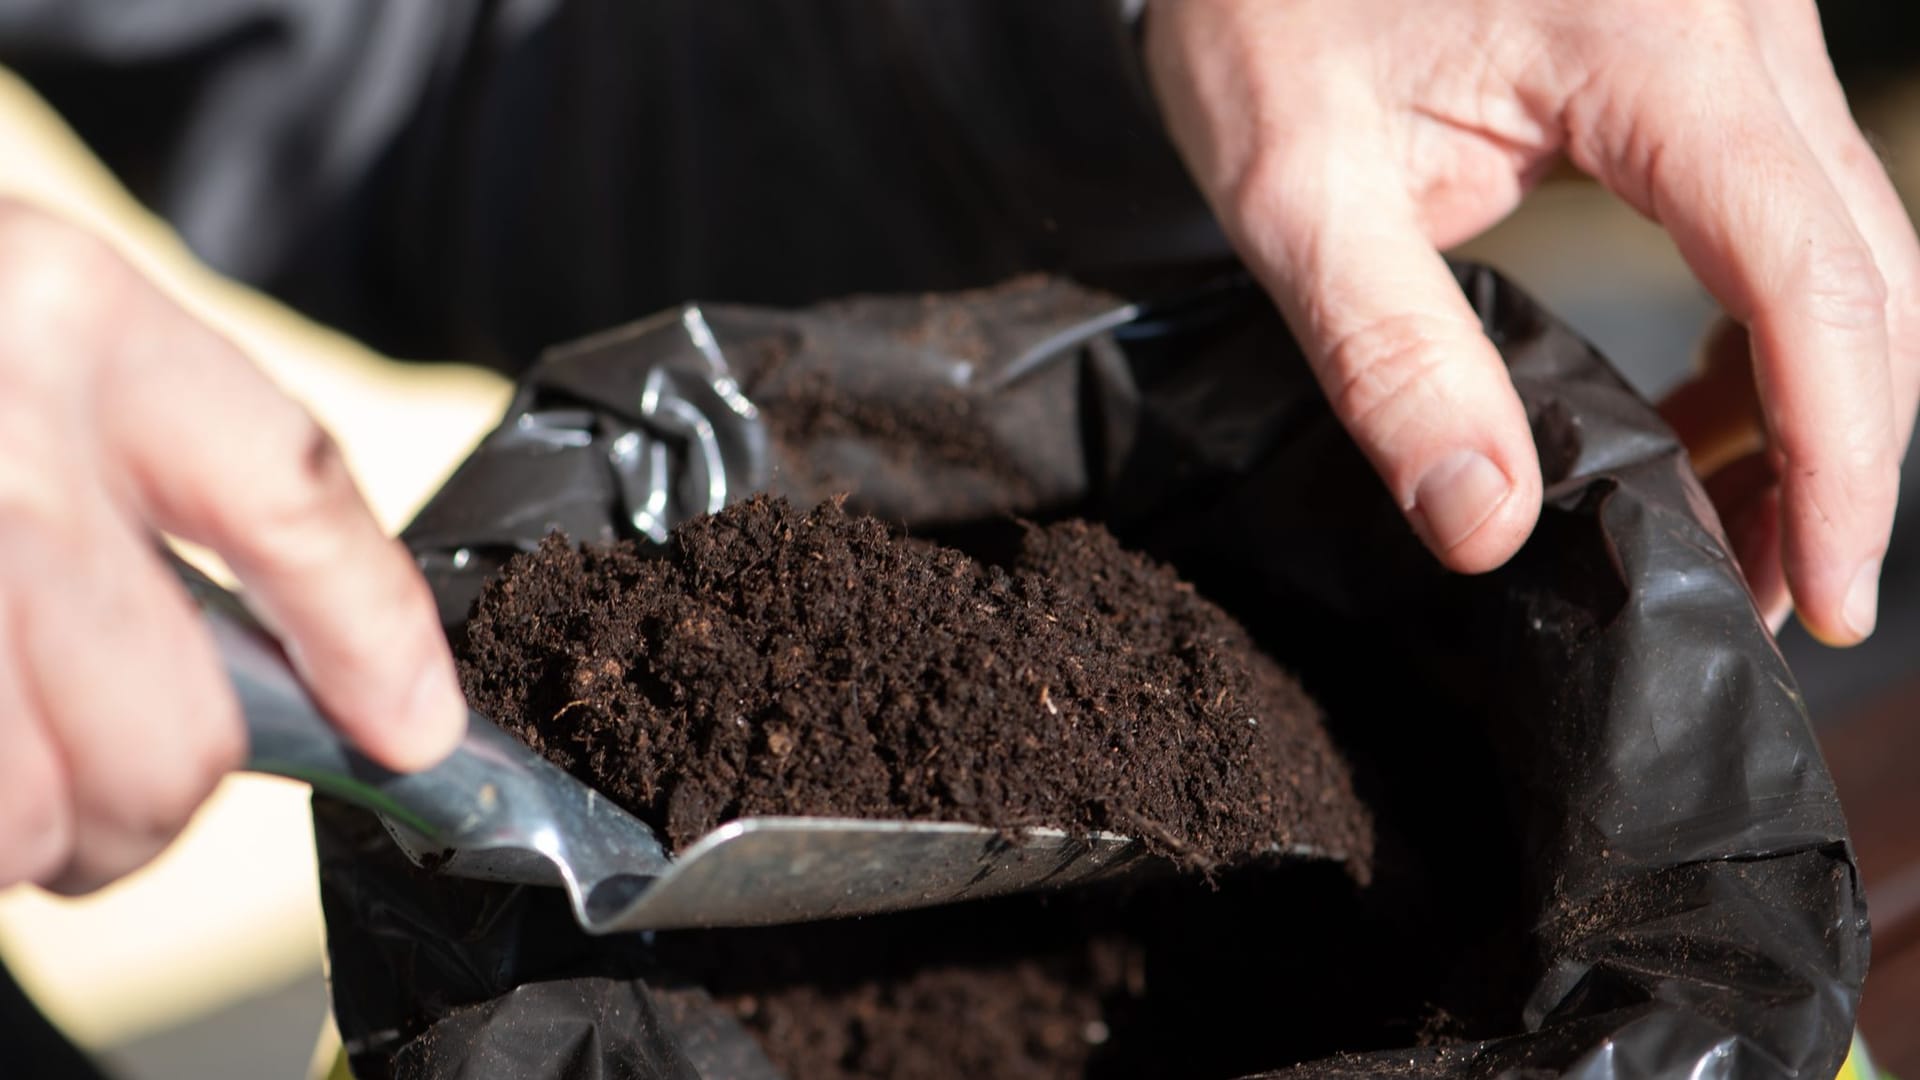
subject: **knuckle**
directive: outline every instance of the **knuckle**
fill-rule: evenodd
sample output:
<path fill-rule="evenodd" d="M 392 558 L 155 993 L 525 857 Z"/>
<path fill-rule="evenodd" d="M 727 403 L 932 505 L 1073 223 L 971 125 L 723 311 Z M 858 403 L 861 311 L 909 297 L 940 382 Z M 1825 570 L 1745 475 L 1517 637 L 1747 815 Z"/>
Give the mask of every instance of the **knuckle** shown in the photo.
<path fill-rule="evenodd" d="M 1841 330 L 1875 329 L 1884 326 L 1889 302 L 1889 288 L 1870 250 L 1857 240 L 1815 242 L 1806 248 L 1795 268 L 1795 293 L 1802 298 L 1809 316 L 1822 325 Z"/>
<path fill-rule="evenodd" d="M 1692 155 L 1710 134 L 1718 144 L 1739 146 L 1749 158 L 1767 145 L 1741 136 L 1736 129 L 1761 123 L 1748 102 L 1751 87 L 1769 83 L 1744 5 L 1726 0 L 1699 0 L 1678 6 L 1656 0 L 1635 0 L 1631 5 L 1606 4 L 1606 15 L 1581 20 L 1584 37 L 1560 45 L 1592 59 L 1576 63 L 1560 108 L 1570 159 L 1586 172 L 1607 178 L 1610 186 L 1644 212 L 1653 212 L 1653 198 L 1665 182 L 1684 184 L 1685 168 L 1662 176 L 1660 164 L 1674 154 Z M 1675 111 L 1674 101 L 1696 103 L 1692 110 Z M 1777 127 L 1767 120 L 1763 132 L 1769 140 Z"/>
<path fill-rule="evenodd" d="M 1845 133 L 1831 152 L 1833 167 L 1841 174 L 1867 178 L 1877 181 L 1888 174 L 1887 163 L 1863 133 L 1856 127 Z"/>
<path fill-rule="evenodd" d="M 1445 404 L 1447 374 L 1451 369 L 1448 344 L 1461 338 L 1466 329 L 1450 319 L 1416 315 L 1398 315 L 1375 321 L 1338 339 L 1327 352 L 1328 396 L 1333 410 L 1353 428 L 1377 431 L 1390 425 L 1394 414 L 1429 411 Z"/>
<path fill-rule="evenodd" d="M 1242 221 L 1260 220 L 1288 202 L 1290 194 L 1303 188 L 1300 160 L 1310 155 L 1287 152 L 1285 140 L 1274 140 L 1275 148 L 1253 151 L 1232 171 L 1221 200 L 1231 218 Z"/>
<path fill-rule="evenodd" d="M 215 532 L 230 539 L 235 555 L 251 567 L 293 570 L 331 563 L 342 549 L 344 526 L 361 507 L 359 493 L 336 443 L 319 425 L 305 417 L 263 457 L 248 499 L 222 498 L 205 508 L 204 517 L 212 523 Z"/>
<path fill-rule="evenodd" d="M 1890 520 L 1899 489 L 1899 466 L 1885 450 L 1871 450 L 1860 448 L 1850 452 L 1848 466 L 1844 471 L 1844 483 L 1849 503 L 1870 509 L 1875 516 L 1885 516 Z"/>

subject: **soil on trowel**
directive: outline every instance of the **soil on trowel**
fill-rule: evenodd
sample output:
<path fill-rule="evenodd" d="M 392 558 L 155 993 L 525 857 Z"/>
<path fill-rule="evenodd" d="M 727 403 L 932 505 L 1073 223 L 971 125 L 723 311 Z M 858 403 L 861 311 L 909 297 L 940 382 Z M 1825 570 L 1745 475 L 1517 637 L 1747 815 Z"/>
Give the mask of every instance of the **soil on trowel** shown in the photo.
<path fill-rule="evenodd" d="M 1010 830 L 1034 825 L 1125 833 L 1189 867 L 1210 869 L 1297 844 L 1344 855 L 1363 877 L 1371 845 L 1370 821 L 1310 699 L 1230 618 L 1163 567 L 1124 549 L 1102 527 L 1078 521 L 1028 527 L 992 562 L 916 538 L 829 501 L 806 513 L 779 499 L 757 498 L 682 525 L 662 550 L 623 545 L 577 549 L 557 537 L 511 562 L 481 596 L 462 645 L 462 677 L 472 704 L 683 846 L 726 820 L 760 814 L 962 821 Z"/>

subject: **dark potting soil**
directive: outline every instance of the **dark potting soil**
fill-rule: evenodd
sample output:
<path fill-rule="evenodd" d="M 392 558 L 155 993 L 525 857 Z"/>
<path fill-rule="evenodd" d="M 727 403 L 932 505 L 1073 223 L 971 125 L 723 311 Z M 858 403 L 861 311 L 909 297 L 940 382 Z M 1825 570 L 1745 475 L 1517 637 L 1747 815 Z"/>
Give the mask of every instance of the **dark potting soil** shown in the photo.
<path fill-rule="evenodd" d="M 697 983 L 742 1024 L 788 1080 L 863 1080 L 892 1077 L 1120 1080 L 1135 1077 L 1231 1078 L 1271 1070 L 1341 1052 L 1412 1045 L 1444 1022 L 1449 1040 L 1492 1034 L 1512 1017 L 1471 1012 L 1472 1003 L 1432 995 L 1431 957 L 1371 909 L 1381 901 L 1325 863 L 1249 871 L 1215 888 L 1184 878 L 1131 889 L 1099 888 L 1025 896 L 873 918 L 745 931 L 667 933 L 656 937 L 654 954 L 673 978 Z"/>
<path fill-rule="evenodd" d="M 1310 699 L 1231 619 L 1164 568 L 1125 550 L 1101 527 L 1080 522 L 1025 528 L 1004 566 L 912 538 L 830 501 L 805 513 L 778 499 L 756 498 L 680 527 L 662 554 L 624 545 L 576 550 L 557 537 L 510 563 L 483 594 L 466 629 L 460 669 L 470 701 L 537 749 L 661 830 L 677 848 L 733 817 L 780 814 L 967 821 L 1004 829 L 1044 826 L 1126 833 L 1190 867 L 1216 868 L 1280 847 L 1304 845 L 1347 855 L 1351 872 L 1366 877 L 1372 825 Z"/>
<path fill-rule="evenodd" d="M 865 396 L 840 373 L 816 370 L 795 374 L 777 383 L 779 392 L 758 395 L 771 437 L 782 447 L 808 447 L 830 440 L 854 440 L 883 450 L 889 466 L 909 475 L 924 477 L 932 470 L 945 469 L 980 475 L 998 484 L 1007 499 L 1018 500 L 1026 495 L 1024 471 L 975 410 L 993 407 L 961 387 L 932 384 L 885 401 Z M 826 455 L 788 451 L 778 454 L 787 484 L 815 499 L 851 491 L 858 509 L 861 485 L 856 470 L 836 468 Z M 914 519 L 940 516 L 952 500 L 951 493 L 931 484 L 906 508 Z"/>
<path fill-rule="evenodd" d="M 852 509 L 921 525 L 968 522 L 1011 513 L 1031 513 L 1075 496 L 1086 484 L 1071 464 L 1084 455 L 1072 350 L 1023 382 L 1018 393 L 985 393 L 981 385 L 1052 331 L 1120 306 L 1119 298 L 1038 274 L 979 290 L 914 299 L 895 296 L 853 297 L 815 307 L 816 322 L 739 345 L 741 388 L 758 407 L 774 450 L 775 489 L 810 504 L 844 493 Z"/>
<path fill-rule="evenodd" d="M 1098 1048 L 1111 1038 L 1108 1013 L 1122 1009 L 1143 968 L 1141 949 L 1120 937 L 1044 943 L 1033 956 L 1001 957 L 993 963 L 937 963 L 921 969 L 855 975 L 847 951 L 825 950 L 826 936 L 789 933 L 773 944 L 778 956 L 835 963 L 826 982 L 762 982 L 751 957 L 737 957 L 727 970 L 703 972 L 718 1005 L 740 1021 L 787 1080 L 834 1080 L 871 1077 L 996 1077 L 1023 1080 L 1082 1075 Z M 835 943 L 870 961 L 870 943 L 857 941 Z M 930 939 L 916 936 L 902 943 L 910 950 Z"/>

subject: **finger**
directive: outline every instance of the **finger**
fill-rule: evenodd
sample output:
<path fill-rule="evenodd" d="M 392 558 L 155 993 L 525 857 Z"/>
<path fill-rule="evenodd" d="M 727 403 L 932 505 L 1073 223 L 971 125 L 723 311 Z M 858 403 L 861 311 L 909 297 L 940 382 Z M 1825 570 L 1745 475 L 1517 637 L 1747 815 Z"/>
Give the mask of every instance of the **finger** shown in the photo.
<path fill-rule="evenodd" d="M 1447 266 L 1424 236 L 1422 222 L 1384 153 L 1356 158 L 1349 146 L 1280 141 L 1288 150 L 1256 167 L 1243 182 L 1227 219 L 1240 251 L 1285 313 L 1338 416 L 1383 479 L 1423 541 L 1449 568 L 1480 573 L 1505 563 L 1529 535 L 1538 516 L 1542 483 L 1528 421 L 1503 363 Z"/>
<path fill-rule="evenodd" d="M 23 634 L 36 621 L 28 587 L 51 571 L 40 538 L 58 518 L 67 484 L 35 468 L 56 424 L 48 424 L 49 409 L 24 410 L 17 400 L 0 400 L 0 823 L 0 888 L 25 881 L 45 881 L 66 864 L 73 842 L 73 817 L 65 764 L 48 728 L 50 718 L 30 679 L 32 669 Z"/>
<path fill-rule="evenodd" d="M 10 588 L 0 587 L 0 747 L 0 821 L 7 825 L 0 835 L 0 889 L 23 882 L 49 880 L 68 860 L 74 838 L 71 804 L 62 761 L 45 730 L 40 712 L 26 693 L 17 638 L 10 628 L 18 621 L 18 606 L 5 601 Z"/>
<path fill-rule="evenodd" d="M 223 340 L 184 318 L 166 320 L 114 358 L 114 390 L 102 402 L 101 430 L 111 433 L 133 494 L 159 528 L 218 550 L 248 588 L 248 601 L 279 635 L 315 697 L 344 732 L 373 757 L 396 769 L 424 768 L 449 752 L 466 727 L 466 707 L 430 594 L 407 553 L 373 521 L 330 437 Z"/>
<path fill-rule="evenodd" d="M 1879 561 L 1888 543 L 1897 484 L 1884 282 L 1842 202 L 1771 90 L 1762 71 L 1675 71 L 1668 64 L 1650 85 L 1645 108 L 1617 112 L 1592 123 L 1581 154 L 1601 178 L 1667 227 L 1690 265 L 1732 316 L 1749 326 L 1770 444 L 1779 459 L 1784 565 L 1800 617 L 1815 635 L 1833 644 L 1857 643 L 1874 628 Z M 1694 104 L 1683 112 L 1662 104 L 1683 100 Z"/>
<path fill-rule="evenodd" d="M 1705 484 L 1708 495 L 1717 508 L 1756 607 L 1772 630 L 1777 634 L 1791 610 L 1791 599 L 1782 565 L 1779 507 L 1779 485 L 1765 453 L 1753 453 L 1716 471 Z"/>
<path fill-rule="evenodd" d="M 1792 607 L 1781 564 L 1778 479 L 1767 456 L 1763 431 L 1765 420 L 1754 385 L 1747 333 L 1735 321 L 1718 318 L 1703 342 L 1698 375 L 1672 390 L 1659 404 L 1659 411 L 1680 436 L 1718 514 L 1756 605 L 1776 634 Z"/>
<path fill-rule="evenodd" d="M 1741 325 L 1723 317 L 1716 320 L 1703 342 L 1698 373 L 1667 393 L 1658 404 L 1660 414 L 1682 439 L 1697 474 L 1708 478 L 1733 461 L 1764 449 L 1765 416 L 1755 388 L 1747 334 Z"/>
<path fill-rule="evenodd" d="M 1856 122 L 1827 53 L 1816 4 L 1807 1 L 1780 5 L 1758 23 L 1762 56 L 1779 87 L 1783 103 L 1829 179 L 1840 194 L 1855 225 L 1871 249 L 1888 286 L 1888 323 L 1896 450 L 1904 450 L 1911 438 L 1920 391 L 1920 237 L 1885 167 Z"/>
<path fill-rule="evenodd" d="M 30 716 L 36 715 L 63 772 L 71 816 L 65 859 L 58 867 L 41 866 L 35 878 L 60 891 L 87 891 L 130 871 L 153 857 L 182 826 L 220 777 L 243 760 L 244 738 L 232 694 L 225 684 L 206 635 L 135 530 L 120 519 L 97 486 L 76 482 L 69 489 L 61 517 L 10 530 L 2 557 L 11 574 L 9 624 Z"/>

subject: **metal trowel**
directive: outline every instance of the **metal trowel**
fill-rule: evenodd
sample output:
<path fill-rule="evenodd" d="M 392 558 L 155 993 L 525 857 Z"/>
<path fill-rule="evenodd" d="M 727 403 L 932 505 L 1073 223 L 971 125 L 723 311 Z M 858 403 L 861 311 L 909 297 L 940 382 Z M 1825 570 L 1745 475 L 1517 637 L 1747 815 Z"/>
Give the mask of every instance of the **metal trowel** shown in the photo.
<path fill-rule="evenodd" d="M 589 932 L 782 924 L 901 910 L 1040 888 L 1055 888 L 1166 864 L 1130 838 L 1111 834 L 1075 835 L 1052 829 L 1025 830 L 1016 836 L 966 824 L 792 817 L 745 818 L 729 822 L 670 857 L 651 828 L 475 713 L 465 738 L 449 758 L 420 774 L 394 774 L 346 745 L 313 702 L 278 645 L 237 598 L 176 558 L 178 573 L 204 614 L 243 709 L 250 740 L 248 769 L 302 780 L 322 792 L 376 812 L 414 863 L 448 874 L 492 881 L 561 886 L 579 922 Z"/>

